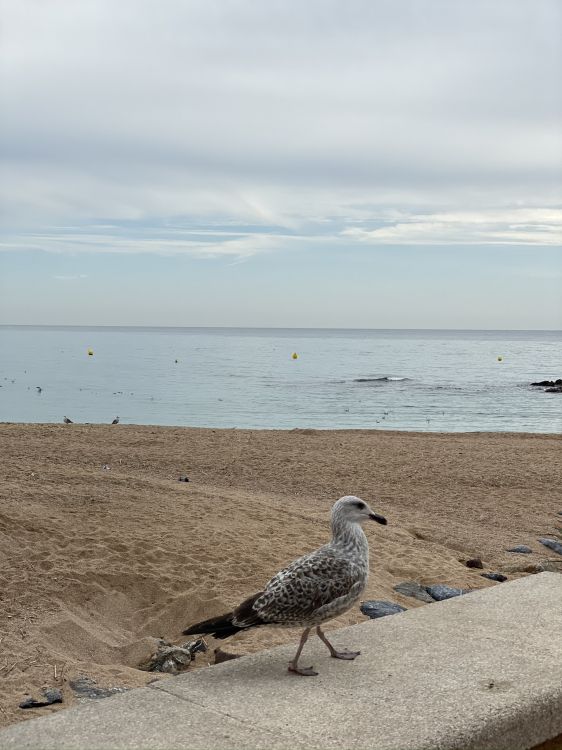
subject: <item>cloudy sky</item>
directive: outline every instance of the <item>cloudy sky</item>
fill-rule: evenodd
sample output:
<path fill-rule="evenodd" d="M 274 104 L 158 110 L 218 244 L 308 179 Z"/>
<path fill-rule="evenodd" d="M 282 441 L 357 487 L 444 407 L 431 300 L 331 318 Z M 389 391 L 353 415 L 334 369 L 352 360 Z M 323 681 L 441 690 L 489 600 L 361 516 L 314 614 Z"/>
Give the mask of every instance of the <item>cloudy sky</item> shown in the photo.
<path fill-rule="evenodd" d="M 0 265 L 0 323 L 499 328 L 562 328 L 561 169 L 562 3 L 553 0 L 118 0 L 1 0 L 0 103 L 2 111 Z"/>

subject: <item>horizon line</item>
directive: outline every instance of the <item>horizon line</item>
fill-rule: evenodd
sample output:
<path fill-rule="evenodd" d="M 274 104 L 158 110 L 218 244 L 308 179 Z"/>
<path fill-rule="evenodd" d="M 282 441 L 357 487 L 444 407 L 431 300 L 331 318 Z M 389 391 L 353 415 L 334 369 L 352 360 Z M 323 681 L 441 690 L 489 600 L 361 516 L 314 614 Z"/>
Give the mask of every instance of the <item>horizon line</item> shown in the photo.
<path fill-rule="evenodd" d="M 244 325 L 240 326 L 232 325 L 154 325 L 132 324 L 36 324 L 0 323 L 0 328 L 31 328 L 64 329 L 72 328 L 81 329 L 108 329 L 115 328 L 138 329 L 214 330 L 280 330 L 309 331 L 314 330 L 337 331 L 457 331 L 461 332 L 474 331 L 541 332 L 562 332 L 561 328 L 453 328 L 417 327 L 399 327 L 393 328 L 383 327 L 379 328 L 373 327 L 364 328 L 360 327 L 304 326 L 258 326 Z"/>

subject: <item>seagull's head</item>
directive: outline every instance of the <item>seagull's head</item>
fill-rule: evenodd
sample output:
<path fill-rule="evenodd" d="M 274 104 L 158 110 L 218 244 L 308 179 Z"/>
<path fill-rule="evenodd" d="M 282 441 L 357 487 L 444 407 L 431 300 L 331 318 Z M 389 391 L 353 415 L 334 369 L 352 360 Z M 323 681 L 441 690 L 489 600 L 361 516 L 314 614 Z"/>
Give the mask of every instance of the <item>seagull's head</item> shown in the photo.
<path fill-rule="evenodd" d="M 350 495 L 340 498 L 334 505 L 332 511 L 332 515 L 353 523 L 362 523 L 368 520 L 372 520 L 383 525 L 387 525 L 387 521 L 385 517 L 373 511 L 368 504 L 359 497 Z"/>

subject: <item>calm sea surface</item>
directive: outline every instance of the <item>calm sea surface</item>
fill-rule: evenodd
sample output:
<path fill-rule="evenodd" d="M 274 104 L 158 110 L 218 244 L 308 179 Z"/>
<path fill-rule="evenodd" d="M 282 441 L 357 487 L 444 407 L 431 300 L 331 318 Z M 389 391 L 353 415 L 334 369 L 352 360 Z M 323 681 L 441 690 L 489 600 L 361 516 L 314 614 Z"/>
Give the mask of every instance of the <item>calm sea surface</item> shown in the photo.
<path fill-rule="evenodd" d="M 65 414 L 76 422 L 107 423 L 118 415 L 122 423 L 240 428 L 365 428 L 430 431 L 520 431 L 562 433 L 562 395 L 551 395 L 529 387 L 530 381 L 562 377 L 562 331 L 485 331 L 262 329 L 22 327 L 0 327 L 0 422 L 60 422 Z"/>

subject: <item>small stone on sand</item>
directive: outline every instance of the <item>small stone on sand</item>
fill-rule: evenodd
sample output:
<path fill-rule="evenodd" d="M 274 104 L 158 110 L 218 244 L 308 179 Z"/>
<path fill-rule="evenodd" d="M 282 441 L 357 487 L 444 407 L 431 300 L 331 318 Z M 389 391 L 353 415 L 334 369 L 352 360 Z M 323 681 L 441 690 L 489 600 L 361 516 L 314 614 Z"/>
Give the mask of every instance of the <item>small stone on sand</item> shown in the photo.
<path fill-rule="evenodd" d="M 370 600 L 362 603 L 360 607 L 360 611 L 371 619 L 376 619 L 405 611 L 407 609 L 396 603 L 382 600 Z"/>

